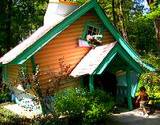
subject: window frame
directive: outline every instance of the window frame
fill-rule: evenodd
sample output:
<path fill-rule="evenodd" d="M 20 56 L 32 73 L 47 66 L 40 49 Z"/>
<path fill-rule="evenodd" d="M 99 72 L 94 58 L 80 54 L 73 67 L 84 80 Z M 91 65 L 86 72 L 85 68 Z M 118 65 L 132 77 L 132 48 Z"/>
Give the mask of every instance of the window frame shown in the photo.
<path fill-rule="evenodd" d="M 81 39 L 86 40 L 86 36 L 88 31 L 88 27 L 92 27 L 98 29 L 100 34 L 103 35 L 103 27 L 94 23 L 93 21 L 87 21 L 84 26 L 83 32 L 81 36 Z M 103 38 L 102 36 L 102 38 L 101 41 Z"/>

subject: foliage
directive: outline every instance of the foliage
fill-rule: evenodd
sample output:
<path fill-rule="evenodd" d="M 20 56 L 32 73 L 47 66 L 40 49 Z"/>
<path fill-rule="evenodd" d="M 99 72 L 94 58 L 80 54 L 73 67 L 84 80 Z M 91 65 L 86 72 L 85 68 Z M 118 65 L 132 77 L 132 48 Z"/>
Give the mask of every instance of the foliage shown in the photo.
<path fill-rule="evenodd" d="M 2 103 L 4 104 L 0 104 L 0 124 L 3 125 L 65 125 L 65 122 L 63 122 L 59 119 L 53 115 L 52 114 L 44 115 L 46 116 L 42 115 L 38 116 L 32 119 L 29 119 L 25 117 L 22 117 L 12 112 L 7 109 L 4 108 L 4 106 L 9 104 L 11 103 Z"/>
<path fill-rule="evenodd" d="M 32 120 L 25 118 L 23 118 L 6 109 L 2 106 L 7 105 L 7 103 L 3 103 L 5 104 L 1 104 L 0 107 L 0 124 L 3 125 L 27 125 L 32 122 L 30 121 Z"/>
<path fill-rule="evenodd" d="M 5 83 L 4 85 L 3 83 L 2 88 L 0 88 L 0 102 L 3 102 L 11 100 L 10 99 L 10 91 L 7 85 Z"/>
<path fill-rule="evenodd" d="M 149 54 L 145 54 L 147 55 L 143 56 L 145 62 L 148 63 L 153 64 L 153 65 L 157 70 L 157 72 L 146 72 L 142 74 L 141 75 L 139 79 L 138 89 L 138 91 L 140 87 L 143 86 L 145 87 L 150 97 L 156 98 L 160 98 L 160 74 L 158 70 L 159 70 L 160 66 L 160 57 L 152 54 L 151 53 Z"/>
<path fill-rule="evenodd" d="M 144 51 L 149 52 L 156 52 L 158 48 L 157 47 L 156 34 L 153 21 L 149 20 L 148 22 L 146 19 L 146 18 L 140 15 L 136 15 L 136 16 L 131 19 L 133 20 L 131 20 L 127 23 L 127 27 L 128 37 L 130 43 L 138 52 L 142 54 Z"/>
<path fill-rule="evenodd" d="M 21 41 L 29 35 L 35 30 L 42 25 L 43 22 L 42 22 L 44 14 L 48 0 L 1 0 L 0 3 L 0 45 L 2 49 L 6 49 L 8 50 L 12 47 L 14 47 L 17 43 Z"/>
<path fill-rule="evenodd" d="M 67 124 L 66 121 L 62 121 L 57 117 L 53 114 L 48 114 L 46 115 L 41 115 L 34 118 L 33 118 L 31 123 L 33 124 L 31 125 L 66 125 Z"/>
<path fill-rule="evenodd" d="M 102 121 L 106 119 L 107 115 L 111 109 L 112 109 L 114 104 L 113 100 L 110 96 L 110 95 L 105 92 L 101 90 L 96 90 L 95 92 L 90 94 L 89 101 L 90 99 L 89 103 L 90 102 L 88 110 L 85 112 L 84 121 L 87 123 L 92 124 L 97 122 Z"/>
<path fill-rule="evenodd" d="M 88 92 L 82 89 L 77 89 L 77 88 L 75 89 L 67 89 L 63 91 L 59 92 L 55 94 L 55 100 L 54 105 L 56 114 L 59 115 L 69 115 L 71 117 L 76 117 L 82 114 L 86 109 L 85 109 L 87 105 L 87 103 L 89 103 L 86 97 L 88 93 Z"/>
<path fill-rule="evenodd" d="M 153 21 L 158 17 L 160 16 L 160 6 L 156 8 L 152 11 L 152 12 L 147 15 L 146 14 L 146 19 L 149 20 L 153 20 Z"/>
<path fill-rule="evenodd" d="M 61 81 L 70 79 L 69 75 L 71 68 L 70 69 L 70 64 L 66 64 L 65 61 L 64 57 L 62 57 L 58 59 L 60 71 L 55 71 L 51 70 L 48 66 L 48 69 L 43 73 L 46 74 L 49 76 L 48 85 L 49 86 L 46 92 L 46 95 L 51 95 L 59 90 L 59 88 Z"/>
<path fill-rule="evenodd" d="M 112 108 L 114 104 L 113 100 L 108 94 L 101 90 L 95 90 L 95 92 L 93 93 L 91 93 L 84 89 L 77 88 L 73 88 L 71 89 L 67 89 L 56 94 L 55 97 L 54 108 L 55 106 L 55 111 L 57 115 L 66 115 L 71 119 L 77 119 L 77 118 L 81 119 L 81 122 L 83 119 L 83 122 L 89 124 L 97 122 L 103 120 L 105 120 L 107 115 Z"/>
<path fill-rule="evenodd" d="M 139 88 L 141 86 L 145 86 L 145 88 L 146 88 L 149 95 L 150 96 L 152 97 L 155 96 L 156 93 L 159 93 L 160 95 L 159 90 L 160 92 L 160 75 L 158 73 L 150 72 L 146 72 L 148 73 L 143 73 L 140 78 L 139 84 Z"/>
<path fill-rule="evenodd" d="M 15 81 L 11 81 L 9 85 L 8 83 L 8 87 L 10 85 L 17 85 L 21 84 L 23 89 L 24 89 L 24 93 L 28 93 L 32 94 L 37 97 L 32 101 L 36 101 L 36 104 L 40 105 L 39 104 L 40 102 L 42 109 L 42 111 L 45 115 L 47 112 L 51 112 L 50 109 L 51 108 L 50 105 L 52 99 L 48 98 L 51 94 L 52 95 L 59 90 L 60 84 L 62 80 L 68 80 L 69 78 L 68 73 L 69 75 L 70 69 L 70 65 L 65 63 L 63 56 L 62 58 L 59 58 L 59 71 L 55 72 L 49 69 L 42 72 L 39 67 L 38 64 L 35 68 L 35 69 L 34 73 L 30 72 L 29 71 L 27 64 L 27 62 L 21 66 L 20 67 L 18 73 L 17 79 Z M 40 84 L 40 76 L 44 74 L 48 76 L 48 85 L 46 89 L 44 90 L 41 89 Z M 21 94 L 20 92 L 19 94 Z"/>
<path fill-rule="evenodd" d="M 157 52 L 158 50 L 157 43 L 159 36 L 158 38 L 156 32 L 155 19 L 160 15 L 158 3 L 157 2 L 155 7 L 155 5 L 152 5 L 151 13 L 149 13 L 145 15 L 142 13 L 143 9 L 143 7 L 141 6 L 133 6 L 136 4 L 131 0 L 124 1 L 122 0 L 99 0 L 99 2 L 107 14 L 107 15 L 117 28 L 122 34 L 122 35 L 132 46 L 135 49 L 141 54 L 145 51 L 148 52 Z"/>
<path fill-rule="evenodd" d="M 160 56 L 156 55 L 152 53 L 146 53 L 148 54 L 144 54 L 142 57 L 143 61 L 148 64 L 152 64 L 154 68 L 155 67 L 157 70 L 160 69 Z"/>

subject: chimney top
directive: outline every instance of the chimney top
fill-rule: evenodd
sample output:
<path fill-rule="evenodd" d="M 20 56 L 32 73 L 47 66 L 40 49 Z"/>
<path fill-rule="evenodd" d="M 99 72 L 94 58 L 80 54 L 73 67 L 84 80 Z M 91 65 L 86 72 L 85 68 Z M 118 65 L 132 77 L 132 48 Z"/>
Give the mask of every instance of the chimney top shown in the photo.
<path fill-rule="evenodd" d="M 69 0 L 49 0 L 49 3 L 62 3 L 72 5 L 77 5 L 78 3 L 77 4 L 76 0 L 74 1 L 76 2 Z"/>
<path fill-rule="evenodd" d="M 79 7 L 77 3 L 75 2 L 73 2 L 69 0 L 49 0 L 48 8 L 47 9 L 46 13 L 44 17 L 44 25 L 51 25 L 55 24 L 55 25 L 62 21 L 65 17 L 71 13 L 76 9 Z"/>

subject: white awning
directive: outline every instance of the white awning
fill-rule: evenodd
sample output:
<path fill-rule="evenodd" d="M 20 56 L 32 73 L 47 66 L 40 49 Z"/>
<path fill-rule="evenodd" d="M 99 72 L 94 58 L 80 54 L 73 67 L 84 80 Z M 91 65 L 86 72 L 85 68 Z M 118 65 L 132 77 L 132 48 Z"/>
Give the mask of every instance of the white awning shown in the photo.
<path fill-rule="evenodd" d="M 95 70 L 100 64 L 110 51 L 116 44 L 116 42 L 115 42 L 101 46 L 99 46 L 95 48 L 90 50 L 88 53 L 80 62 L 74 69 L 71 73 L 70 76 L 77 77 L 81 76 L 82 75 L 88 74 L 92 74 Z"/>

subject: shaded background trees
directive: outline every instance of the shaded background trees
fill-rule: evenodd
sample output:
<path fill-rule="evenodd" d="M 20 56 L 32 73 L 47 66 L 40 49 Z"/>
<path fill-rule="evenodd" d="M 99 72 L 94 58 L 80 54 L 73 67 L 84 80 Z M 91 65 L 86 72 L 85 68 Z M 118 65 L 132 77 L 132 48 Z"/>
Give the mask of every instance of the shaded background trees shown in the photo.
<path fill-rule="evenodd" d="M 1 0 L 0 3 L 0 48 L 1 52 L 0 53 L 3 54 L 7 51 L 9 50 L 16 45 L 21 41 L 24 39 L 35 30 L 42 25 L 43 21 L 43 17 L 47 6 L 48 0 Z"/>
<path fill-rule="evenodd" d="M 134 0 L 124 0 L 126 1 L 120 0 L 100 0 L 100 2 L 102 6 L 106 12 L 109 17 L 122 35 L 132 46 L 137 51 L 142 54 L 144 54 L 144 52 L 152 52 L 157 53 L 158 49 L 159 37 L 160 35 L 157 33 L 160 33 L 158 29 L 159 29 L 159 25 L 160 23 L 156 22 L 158 20 L 157 17 L 159 17 L 160 12 L 159 11 L 159 5 L 158 0 L 148 0 L 148 4 L 150 5 L 150 12 L 146 8 L 145 6 L 141 5 L 137 2 L 138 0 L 132 1 Z"/>

